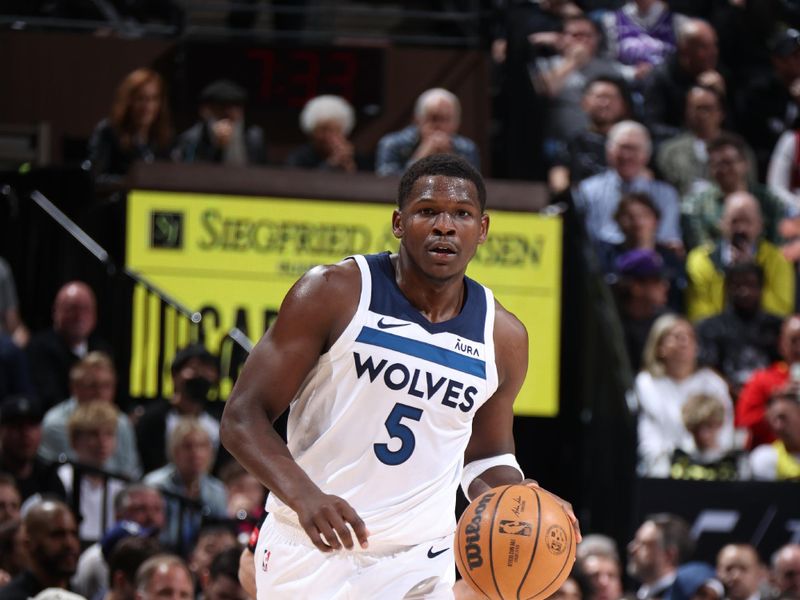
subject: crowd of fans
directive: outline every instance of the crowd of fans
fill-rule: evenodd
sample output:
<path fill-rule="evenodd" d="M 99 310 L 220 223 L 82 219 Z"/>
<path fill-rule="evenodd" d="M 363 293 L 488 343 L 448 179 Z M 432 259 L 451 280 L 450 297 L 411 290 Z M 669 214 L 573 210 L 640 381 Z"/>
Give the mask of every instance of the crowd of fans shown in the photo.
<path fill-rule="evenodd" d="M 614 292 L 638 401 L 639 475 L 650 477 L 711 480 L 800 480 L 800 299 L 796 293 L 800 232 L 800 33 L 777 21 L 764 28 L 764 61 L 723 64 L 720 55 L 734 56 L 736 11 L 746 11 L 751 0 L 733 0 L 704 14 L 683 15 L 659 0 L 599 3 L 543 0 L 527 3 L 515 29 L 499 33 L 491 48 L 496 69 L 521 62 L 544 127 L 530 140 L 552 193 L 569 198 L 595 251 L 596 268 Z M 117 386 L 112 348 L 96 335 L 97 305 L 91 288 L 78 280 L 65 284 L 54 297 L 51 329 L 30 333 L 21 318 L 10 268 L 0 260 L 0 600 L 27 599 L 49 588 L 69 588 L 87 598 L 117 600 L 157 597 L 165 586 L 182 597 L 237 600 L 252 594 L 252 556 L 245 543 L 263 516 L 264 488 L 220 448 L 218 419 L 208 411 L 207 401 L 219 378 L 218 360 L 200 345 L 180 349 L 171 364 L 172 396 L 133 410 Z M 213 162 L 228 165 L 266 165 L 269 134 L 246 118 L 247 91 L 233 80 L 210 81 L 198 98 L 198 122 L 178 136 L 173 129 L 164 78 L 144 66 L 127 75 L 120 85 L 108 116 L 99 122 L 89 144 L 89 162 L 98 180 L 123 176 L 135 161 Z M 734 542 L 719 549 L 716 566 L 691 561 L 689 528 L 673 515 L 657 515 L 645 520 L 628 547 L 627 574 L 642 586 L 629 593 L 637 598 L 757 600 L 800 597 L 800 546 L 788 544 L 765 565 L 754 547 Z M 460 134 L 460 100 L 447 89 L 431 88 L 418 97 L 409 126 L 382 136 L 372 156 L 359 154 L 349 138 L 357 125 L 355 111 L 345 98 L 327 94 L 308 100 L 298 123 L 308 141 L 287 155 L 288 167 L 397 175 L 413 162 L 434 153 L 455 152 L 481 168 L 477 144 Z M 566 598 L 616 600 L 625 594 L 624 565 L 611 541 L 589 535 L 580 546 L 576 569 L 557 595 Z"/>

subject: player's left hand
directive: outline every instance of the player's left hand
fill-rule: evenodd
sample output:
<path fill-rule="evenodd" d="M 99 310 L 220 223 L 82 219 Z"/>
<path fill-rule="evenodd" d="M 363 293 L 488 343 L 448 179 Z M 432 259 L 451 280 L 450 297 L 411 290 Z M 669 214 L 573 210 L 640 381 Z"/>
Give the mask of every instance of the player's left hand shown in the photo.
<path fill-rule="evenodd" d="M 544 490 L 558 500 L 568 517 L 573 527 L 576 538 L 576 543 L 580 543 L 582 539 L 578 520 L 575 514 L 571 503 L 563 499 L 557 495 L 541 487 L 538 482 L 532 479 L 524 479 L 521 483 L 530 487 Z"/>

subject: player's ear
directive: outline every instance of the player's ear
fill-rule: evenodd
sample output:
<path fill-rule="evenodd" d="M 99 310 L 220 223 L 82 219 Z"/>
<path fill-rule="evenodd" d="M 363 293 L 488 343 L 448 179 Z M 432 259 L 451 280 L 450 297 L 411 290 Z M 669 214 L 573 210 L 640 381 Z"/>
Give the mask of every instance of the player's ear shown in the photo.
<path fill-rule="evenodd" d="M 479 244 L 483 244 L 486 239 L 488 234 L 489 226 L 490 219 L 488 213 L 482 213 L 481 218 L 481 230 L 478 242 Z"/>
<path fill-rule="evenodd" d="M 393 234 L 397 239 L 401 239 L 403 234 L 402 217 L 401 210 L 395 209 L 392 215 L 392 230 Z"/>

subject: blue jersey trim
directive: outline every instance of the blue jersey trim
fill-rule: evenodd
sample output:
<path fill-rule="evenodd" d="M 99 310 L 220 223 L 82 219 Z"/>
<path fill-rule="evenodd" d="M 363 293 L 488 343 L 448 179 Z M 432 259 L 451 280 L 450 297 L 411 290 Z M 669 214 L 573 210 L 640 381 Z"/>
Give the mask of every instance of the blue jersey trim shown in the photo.
<path fill-rule="evenodd" d="M 369 310 L 375 313 L 408 321 L 418 324 L 429 333 L 433 334 L 447 332 L 478 343 L 484 343 L 484 328 L 487 310 L 485 293 L 481 285 L 468 277 L 464 276 L 465 294 L 464 304 L 460 313 L 448 321 L 432 323 L 420 314 L 419 310 L 412 306 L 397 285 L 389 252 L 377 254 L 365 255 L 372 277 L 372 293 Z"/>
<path fill-rule="evenodd" d="M 366 344 L 384 348 L 432 362 L 486 380 L 486 375 L 485 361 L 462 355 L 453 351 L 420 341 L 407 338 L 368 327 L 363 327 L 355 341 Z"/>

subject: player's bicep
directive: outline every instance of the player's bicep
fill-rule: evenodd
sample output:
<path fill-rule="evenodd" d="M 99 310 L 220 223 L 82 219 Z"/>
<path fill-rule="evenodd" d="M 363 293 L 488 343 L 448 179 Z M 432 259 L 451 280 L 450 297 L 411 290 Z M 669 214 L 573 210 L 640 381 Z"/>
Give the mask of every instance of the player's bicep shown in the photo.
<path fill-rule="evenodd" d="M 298 281 L 286 296 L 275 321 L 251 352 L 238 379 L 231 397 L 235 402 L 239 396 L 248 395 L 250 401 L 257 401 L 273 421 L 285 410 L 322 353 L 326 350 L 336 333 L 337 325 L 350 308 L 351 298 L 342 288 L 340 277 L 334 276 L 332 281 L 328 271 L 323 270 L 319 273 L 311 272 Z"/>
<path fill-rule="evenodd" d="M 478 410 L 473 421 L 473 429 L 469 444 L 465 452 L 465 464 L 478 459 L 514 452 L 513 427 L 513 404 L 523 384 L 527 370 L 528 360 L 528 338 L 524 326 L 512 315 L 504 310 L 498 310 L 495 329 L 496 362 L 498 373 L 498 388 L 489 400 Z"/>

